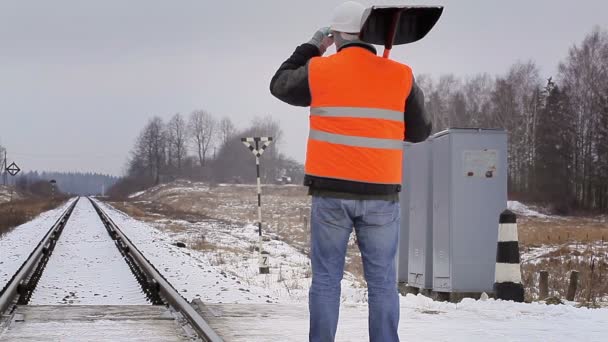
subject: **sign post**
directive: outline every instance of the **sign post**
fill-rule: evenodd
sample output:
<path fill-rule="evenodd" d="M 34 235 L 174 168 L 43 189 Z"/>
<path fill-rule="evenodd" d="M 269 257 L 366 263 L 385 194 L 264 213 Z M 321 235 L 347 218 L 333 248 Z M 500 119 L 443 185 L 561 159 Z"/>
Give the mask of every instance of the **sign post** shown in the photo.
<path fill-rule="evenodd" d="M 258 225 L 259 239 L 258 243 L 259 255 L 259 268 L 260 274 L 269 274 L 269 258 L 268 253 L 263 250 L 262 243 L 262 222 L 261 199 L 261 190 L 260 167 L 260 158 L 265 150 L 272 142 L 272 137 L 249 137 L 240 139 L 246 147 L 248 147 L 256 159 L 257 186 L 258 206 Z"/>
<path fill-rule="evenodd" d="M 7 183 L 7 153 L 5 148 L 4 151 L 4 155 L 1 166 L 0 171 L 2 171 L 3 175 L 3 183 L 6 187 Z"/>
<path fill-rule="evenodd" d="M 56 184 L 56 180 L 53 179 L 49 181 L 49 182 L 51 186 L 51 192 L 52 202 L 54 202 L 55 198 Z"/>
<path fill-rule="evenodd" d="M 9 174 L 14 177 L 15 176 L 22 170 L 13 162 L 9 166 L 5 168 L 5 171 Z M 11 212 L 12 210 L 12 204 L 13 192 L 12 187 L 10 191 L 9 203 L 11 203 Z"/>

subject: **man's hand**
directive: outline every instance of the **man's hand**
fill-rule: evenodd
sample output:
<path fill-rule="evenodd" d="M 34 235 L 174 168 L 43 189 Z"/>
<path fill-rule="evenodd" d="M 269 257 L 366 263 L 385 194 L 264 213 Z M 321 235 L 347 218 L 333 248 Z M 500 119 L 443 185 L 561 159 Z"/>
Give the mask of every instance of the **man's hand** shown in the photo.
<path fill-rule="evenodd" d="M 314 45 L 318 47 L 321 55 L 323 55 L 328 48 L 333 45 L 334 41 L 333 37 L 331 37 L 330 32 L 330 27 L 325 27 L 320 29 L 316 32 L 308 43 Z"/>

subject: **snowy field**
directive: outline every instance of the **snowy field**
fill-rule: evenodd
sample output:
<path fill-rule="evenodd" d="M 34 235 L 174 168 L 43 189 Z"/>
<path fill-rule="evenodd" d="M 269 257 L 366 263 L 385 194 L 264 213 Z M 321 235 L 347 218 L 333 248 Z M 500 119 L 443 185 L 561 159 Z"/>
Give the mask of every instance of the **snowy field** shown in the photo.
<path fill-rule="evenodd" d="M 134 219 L 108 205 L 101 203 L 107 213 L 144 254 L 184 297 L 190 300 L 197 298 L 210 303 L 282 303 L 303 302 L 307 300 L 308 290 L 311 281 L 309 261 L 308 257 L 293 247 L 281 241 L 270 238 L 265 244 L 265 249 L 270 253 L 271 275 L 259 275 L 257 253 L 254 249 L 257 244 L 258 235 L 256 226 L 248 225 L 243 227 L 214 220 L 192 223 L 184 221 L 166 220 L 157 221 L 154 225 L 162 229 L 157 229 L 149 224 Z M 353 277 L 347 274 L 343 283 L 342 301 L 348 303 L 360 303 L 366 301 L 366 290 L 355 286 Z M 200 236 L 204 236 L 210 248 L 201 251 L 188 248 L 179 248 L 173 245 L 176 241 L 185 242 L 189 247 L 200 242 Z M 180 224 L 183 229 L 173 233 L 165 227 Z"/>
<path fill-rule="evenodd" d="M 43 237 L 66 209 L 67 209 L 74 199 L 72 199 L 63 205 L 55 209 L 43 213 L 31 221 L 17 227 L 7 234 L 0 237 L 0 290 L 4 287 L 29 256 L 34 249 Z"/>
<path fill-rule="evenodd" d="M 307 291 L 310 279 L 308 261 L 305 248 L 307 240 L 291 241 L 285 234 L 306 235 L 306 225 L 299 225 L 298 212 L 306 214 L 310 207 L 306 194 L 294 196 L 283 194 L 292 190 L 279 187 L 265 187 L 263 191 L 264 214 L 269 230 L 272 268 L 270 277 L 257 275 L 255 255 L 247 245 L 254 243 L 257 236 L 254 225 L 255 219 L 254 187 L 243 185 L 222 185 L 214 189 L 205 184 L 181 181 L 134 194 L 132 198 L 145 212 L 146 226 L 167 245 L 179 240 L 194 250 L 185 252 L 234 276 L 243 283 L 257 286 L 273 294 L 278 303 L 292 303 L 300 314 L 297 318 L 285 317 L 252 318 L 249 323 L 234 319 L 240 331 L 259 326 L 270 330 L 281 326 L 282 341 L 302 341 L 307 339 Z M 458 304 L 435 302 L 426 297 L 409 295 L 401 298 L 401 313 L 400 336 L 403 341 L 567 341 L 576 339 L 583 341 L 608 341 L 608 309 L 578 308 L 571 302 L 566 305 L 549 306 L 542 303 L 522 304 L 490 300 L 484 301 L 465 300 Z M 347 274 L 343 283 L 343 307 L 337 341 L 367 341 L 367 311 L 365 290 Z M 508 208 L 516 213 L 529 226 L 536 222 L 570 224 L 570 220 L 578 224 L 576 219 L 547 215 L 516 201 L 508 201 Z M 532 264 L 539 258 L 551 258 L 552 253 L 561 246 L 541 245 L 524 249 L 521 261 Z M 160 203 L 186 213 L 201 213 L 213 219 L 181 220 L 158 214 L 154 206 Z M 582 250 L 585 246 L 574 244 L 573 249 Z"/>
<path fill-rule="evenodd" d="M 150 262 L 154 265 L 182 296 L 189 300 L 199 298 L 206 302 L 230 303 L 253 302 L 272 302 L 278 299 L 270 296 L 261 288 L 253 288 L 239 281 L 236 276 L 226 273 L 220 268 L 216 267 L 200 252 L 174 246 L 174 238 L 152 227 L 145 223 L 132 218 L 103 203 L 99 203 L 102 208 Z"/>
<path fill-rule="evenodd" d="M 211 219 L 182 221 L 159 216 L 149 222 L 137 220 L 102 202 L 107 213 L 142 252 L 187 300 L 199 298 L 206 303 L 220 303 L 282 305 L 292 307 L 300 314 L 289 316 L 256 316 L 249 322 L 233 317 L 234 333 L 248 330 L 247 324 L 279 334 L 281 341 L 301 341 L 307 338 L 307 293 L 310 282 L 309 260 L 304 252 L 269 233 L 266 245 L 271 257 L 271 275 L 258 275 L 256 246 L 257 234 L 255 226 Z M 524 304 L 491 300 L 479 301 L 467 299 L 457 304 L 434 301 L 426 297 L 409 295 L 401 298 L 400 338 L 405 341 L 605 341 L 608 334 L 608 309 L 577 308 L 573 304 L 553 306 L 540 303 Z M 82 199 L 77 206 L 58 244 L 32 299 L 32 304 L 142 304 L 147 301 L 87 199 Z M 67 202 L 63 207 L 44 213 L 34 220 L 15 229 L 0 240 L 0 278 L 5 283 L 67 206 Z M 367 341 L 367 311 L 365 289 L 348 273 L 343 282 L 342 308 L 337 341 Z M 530 263 L 553 250 L 547 245 L 522 254 L 522 261 Z M 276 338 L 260 338 L 247 341 L 276 341 Z M 185 243 L 186 249 L 174 246 L 177 241 Z M 120 290 L 111 286 L 121 282 Z"/>
<path fill-rule="evenodd" d="M 128 305 L 149 304 L 141 288 L 89 200 L 82 197 L 77 204 L 61 235 L 30 300 L 30 305 L 52 305 L 63 304 L 86 305 Z"/>
<path fill-rule="evenodd" d="M 251 323 L 234 317 L 235 336 L 253 327 L 276 332 L 280 326 L 281 341 L 301 341 L 307 339 L 307 290 L 309 285 L 308 264 L 306 255 L 287 244 L 271 238 L 268 244 L 273 266 L 270 275 L 257 275 L 256 252 L 249 247 L 256 241 L 257 234 L 253 225 L 240 226 L 223 222 L 208 220 L 195 223 L 156 217 L 151 224 L 136 220 L 103 204 L 113 219 L 187 299 L 199 298 L 208 303 L 272 303 L 293 305 L 301 313 L 295 316 L 275 317 L 256 316 Z M 401 298 L 400 337 L 404 341 L 569 341 L 577 339 L 583 341 L 605 341 L 608 335 L 608 309 L 576 308 L 574 304 L 553 306 L 540 303 L 524 304 L 491 300 L 479 301 L 467 299 L 458 304 L 437 302 L 422 296 L 409 295 Z M 342 311 L 337 341 L 367 341 L 367 309 L 364 290 L 354 284 L 347 276 L 343 282 Z M 172 246 L 175 241 L 185 242 L 188 247 L 196 246 L 198 250 Z M 201 234 L 213 249 L 198 246 Z M 277 339 L 261 338 L 247 341 L 271 341 Z M 243 291 L 247 291 L 249 296 L 242 296 Z M 525 255 L 526 260 L 533 255 Z"/>

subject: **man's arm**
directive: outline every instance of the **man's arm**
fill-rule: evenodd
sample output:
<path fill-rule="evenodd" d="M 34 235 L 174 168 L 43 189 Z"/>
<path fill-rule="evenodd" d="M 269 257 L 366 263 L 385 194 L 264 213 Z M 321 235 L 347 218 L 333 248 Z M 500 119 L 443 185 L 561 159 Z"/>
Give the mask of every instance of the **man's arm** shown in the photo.
<path fill-rule="evenodd" d="M 311 96 L 308 77 L 308 61 L 314 57 L 320 56 L 320 51 L 318 47 L 309 43 L 298 46 L 294 52 L 280 67 L 272 79 L 270 85 L 270 90 L 273 95 L 282 101 L 292 105 L 305 107 L 311 105 Z"/>
<path fill-rule="evenodd" d="M 411 92 L 406 101 L 406 109 L 404 115 L 406 127 L 406 141 L 415 143 L 426 140 L 429 136 L 432 130 L 432 123 L 425 109 L 424 93 L 417 85 L 414 80 Z"/>
<path fill-rule="evenodd" d="M 323 27 L 316 32 L 308 43 L 300 45 L 288 60 L 284 62 L 271 80 L 270 89 L 271 93 L 280 100 L 292 105 L 305 107 L 311 105 L 311 94 L 309 86 L 308 73 L 308 63 L 313 57 L 322 56 L 329 46 L 333 45 L 334 41 L 330 33 L 330 27 Z"/>

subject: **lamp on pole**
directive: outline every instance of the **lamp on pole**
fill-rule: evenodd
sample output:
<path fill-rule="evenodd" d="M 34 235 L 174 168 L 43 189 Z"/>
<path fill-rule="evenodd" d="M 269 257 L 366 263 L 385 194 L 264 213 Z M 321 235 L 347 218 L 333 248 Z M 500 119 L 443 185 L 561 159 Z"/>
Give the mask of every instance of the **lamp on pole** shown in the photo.
<path fill-rule="evenodd" d="M 51 186 L 51 199 L 53 203 L 55 201 L 56 183 L 57 183 L 56 180 L 53 179 L 49 181 L 49 182 Z"/>

